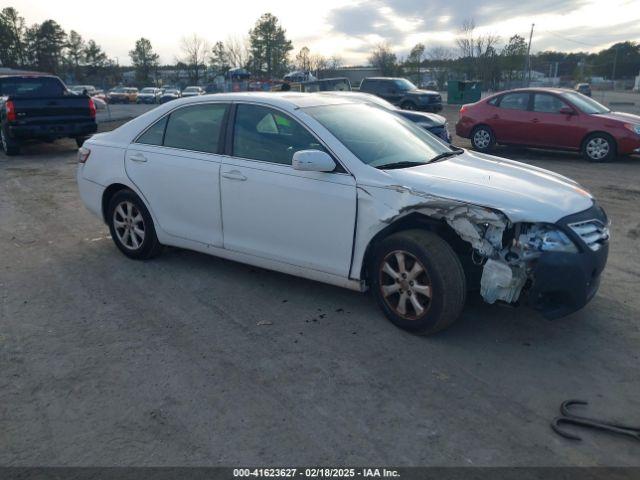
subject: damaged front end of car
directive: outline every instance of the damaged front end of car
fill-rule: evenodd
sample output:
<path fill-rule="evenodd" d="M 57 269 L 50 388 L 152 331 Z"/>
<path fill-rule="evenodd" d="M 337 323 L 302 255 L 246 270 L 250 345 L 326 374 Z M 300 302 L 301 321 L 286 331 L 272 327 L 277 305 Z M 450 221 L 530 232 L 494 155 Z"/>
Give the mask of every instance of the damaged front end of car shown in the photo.
<path fill-rule="evenodd" d="M 591 299 L 598 288 L 599 278 L 607 259 L 609 234 L 608 221 L 603 211 L 595 205 L 589 210 L 561 219 L 557 224 L 521 221 L 513 222 L 502 212 L 492 208 L 434 196 L 399 186 L 393 186 L 392 190 L 401 194 L 403 205 L 398 208 L 392 207 L 395 202 L 385 203 L 382 223 L 389 225 L 408 215 L 418 214 L 447 224 L 460 239 L 471 246 L 472 265 L 481 269 L 480 294 L 487 303 L 502 303 L 515 305 L 525 303 L 539 311 L 547 318 L 561 317 L 579 309 Z M 367 202 L 378 203 L 364 189 L 359 195 L 359 204 L 367 208 Z M 582 233 L 588 234 L 586 241 Z"/>

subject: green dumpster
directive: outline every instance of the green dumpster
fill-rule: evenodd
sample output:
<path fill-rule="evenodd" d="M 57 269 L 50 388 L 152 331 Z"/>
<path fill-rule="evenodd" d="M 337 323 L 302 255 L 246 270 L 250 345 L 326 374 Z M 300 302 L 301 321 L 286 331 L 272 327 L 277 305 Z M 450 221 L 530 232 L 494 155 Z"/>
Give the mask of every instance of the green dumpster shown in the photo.
<path fill-rule="evenodd" d="M 448 80 L 448 91 L 447 104 L 465 104 L 479 101 L 481 97 L 481 82 L 475 81 L 464 81 Z"/>

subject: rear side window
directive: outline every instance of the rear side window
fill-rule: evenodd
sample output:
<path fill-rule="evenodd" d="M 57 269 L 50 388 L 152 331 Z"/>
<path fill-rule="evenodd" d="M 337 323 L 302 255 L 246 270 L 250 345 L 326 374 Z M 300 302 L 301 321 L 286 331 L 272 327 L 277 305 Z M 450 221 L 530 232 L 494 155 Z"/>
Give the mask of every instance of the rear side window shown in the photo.
<path fill-rule="evenodd" d="M 499 103 L 500 108 L 518 110 L 527 110 L 528 106 L 529 98 L 529 93 L 509 93 L 511 94 L 506 94 L 501 98 L 500 105 Z"/>
<path fill-rule="evenodd" d="M 164 146 L 209 153 L 218 153 L 219 139 L 224 116 L 227 106 L 223 104 L 206 104 L 181 108 L 171 113 L 169 117 L 164 136 Z"/>
<path fill-rule="evenodd" d="M 325 150 L 311 134 L 301 125 L 290 117 L 276 110 L 266 107 L 255 105 L 240 105 L 237 108 L 235 119 L 233 146 L 233 156 L 282 164 L 291 165 L 293 154 L 298 151 L 310 149 Z"/>
<path fill-rule="evenodd" d="M 167 115 L 154 124 L 144 133 L 139 137 L 136 143 L 151 145 L 161 146 L 163 144 L 163 140 L 166 124 L 168 119 Z"/>
<path fill-rule="evenodd" d="M 58 97 L 63 95 L 66 89 L 63 84 L 58 78 L 50 77 L 8 77 L 0 79 L 0 95 L 5 96 L 42 97 Z"/>
<path fill-rule="evenodd" d="M 534 100 L 533 109 L 535 112 L 548 113 L 559 113 L 560 109 L 566 106 L 561 100 L 554 96 L 549 94 L 543 94 L 535 93 Z"/>

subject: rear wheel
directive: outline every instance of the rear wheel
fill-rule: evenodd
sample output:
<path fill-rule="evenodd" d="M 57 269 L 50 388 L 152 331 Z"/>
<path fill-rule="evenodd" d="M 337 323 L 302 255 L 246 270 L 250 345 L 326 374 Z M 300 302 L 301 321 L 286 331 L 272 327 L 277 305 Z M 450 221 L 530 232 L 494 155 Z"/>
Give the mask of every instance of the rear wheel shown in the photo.
<path fill-rule="evenodd" d="M 107 218 L 110 231 L 113 240 L 117 247 L 127 256 L 134 259 L 148 259 L 158 255 L 162 247 L 157 238 L 152 218 L 144 204 L 135 193 L 129 190 L 121 190 L 114 195 L 109 203 Z"/>
<path fill-rule="evenodd" d="M 488 152 L 492 150 L 495 145 L 495 137 L 491 129 L 486 126 L 482 125 L 474 128 L 471 134 L 471 143 L 474 150 L 482 152 Z"/>
<path fill-rule="evenodd" d="M 86 136 L 82 136 L 80 137 L 75 137 L 75 140 L 78 148 L 81 148 L 88 137 Z"/>
<path fill-rule="evenodd" d="M 14 156 L 20 154 L 20 144 L 16 141 L 10 138 L 5 132 L 3 128 L 0 128 L 0 141 L 3 151 L 9 156 Z"/>
<path fill-rule="evenodd" d="M 614 139 L 606 133 L 594 133 L 585 139 L 582 150 L 582 154 L 588 161 L 595 162 L 607 162 L 613 160 L 616 154 L 616 145 Z"/>
<path fill-rule="evenodd" d="M 370 268 L 372 293 L 385 314 L 396 326 L 417 334 L 431 334 L 447 328 L 458 318 L 464 306 L 466 293 L 466 283 L 463 269 L 457 256 L 446 242 L 434 233 L 422 230 L 410 230 L 391 235 L 383 240 L 377 248 Z"/>

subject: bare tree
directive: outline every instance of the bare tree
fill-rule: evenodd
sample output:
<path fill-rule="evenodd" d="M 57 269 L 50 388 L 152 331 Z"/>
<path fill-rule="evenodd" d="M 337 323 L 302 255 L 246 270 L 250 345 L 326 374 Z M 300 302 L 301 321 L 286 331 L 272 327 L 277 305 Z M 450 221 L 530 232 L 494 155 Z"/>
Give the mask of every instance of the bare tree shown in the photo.
<path fill-rule="evenodd" d="M 238 67 L 245 68 L 248 64 L 250 59 L 249 46 L 249 39 L 245 36 L 229 36 L 224 43 L 224 46 L 229 64 L 233 67 Z"/>
<path fill-rule="evenodd" d="M 198 84 L 202 78 L 202 74 L 206 67 L 206 62 L 210 49 L 208 42 L 204 39 L 195 34 L 189 37 L 183 37 L 181 43 L 181 49 L 183 53 L 183 57 L 180 59 L 188 68 L 190 81 L 195 84 Z"/>
<path fill-rule="evenodd" d="M 500 40 L 500 36 L 493 34 L 477 35 L 475 21 L 472 19 L 463 20 L 456 42 L 462 59 L 466 66 L 467 74 L 471 77 L 478 75 L 480 71 L 487 71 L 486 61 L 493 61 L 495 58 L 496 47 Z"/>
<path fill-rule="evenodd" d="M 454 57 L 454 55 L 450 48 L 442 46 L 436 46 L 429 49 L 426 54 L 429 59 L 433 61 L 441 61 L 452 60 Z"/>
<path fill-rule="evenodd" d="M 323 55 L 319 54 L 314 54 L 310 56 L 309 62 L 310 66 L 310 70 L 316 72 L 328 69 L 329 61 Z"/>
<path fill-rule="evenodd" d="M 295 58 L 295 64 L 298 69 L 304 72 L 307 72 L 311 70 L 310 59 L 310 52 L 309 47 L 303 46 L 298 53 Z"/>
<path fill-rule="evenodd" d="M 343 65 L 343 59 L 339 56 L 332 56 L 328 61 L 328 69 L 333 70 L 340 69 Z"/>
<path fill-rule="evenodd" d="M 397 57 L 391 50 L 390 45 L 382 43 L 377 45 L 371 53 L 369 57 L 369 63 L 380 70 L 383 75 L 387 76 L 394 75 L 397 69 Z"/>

